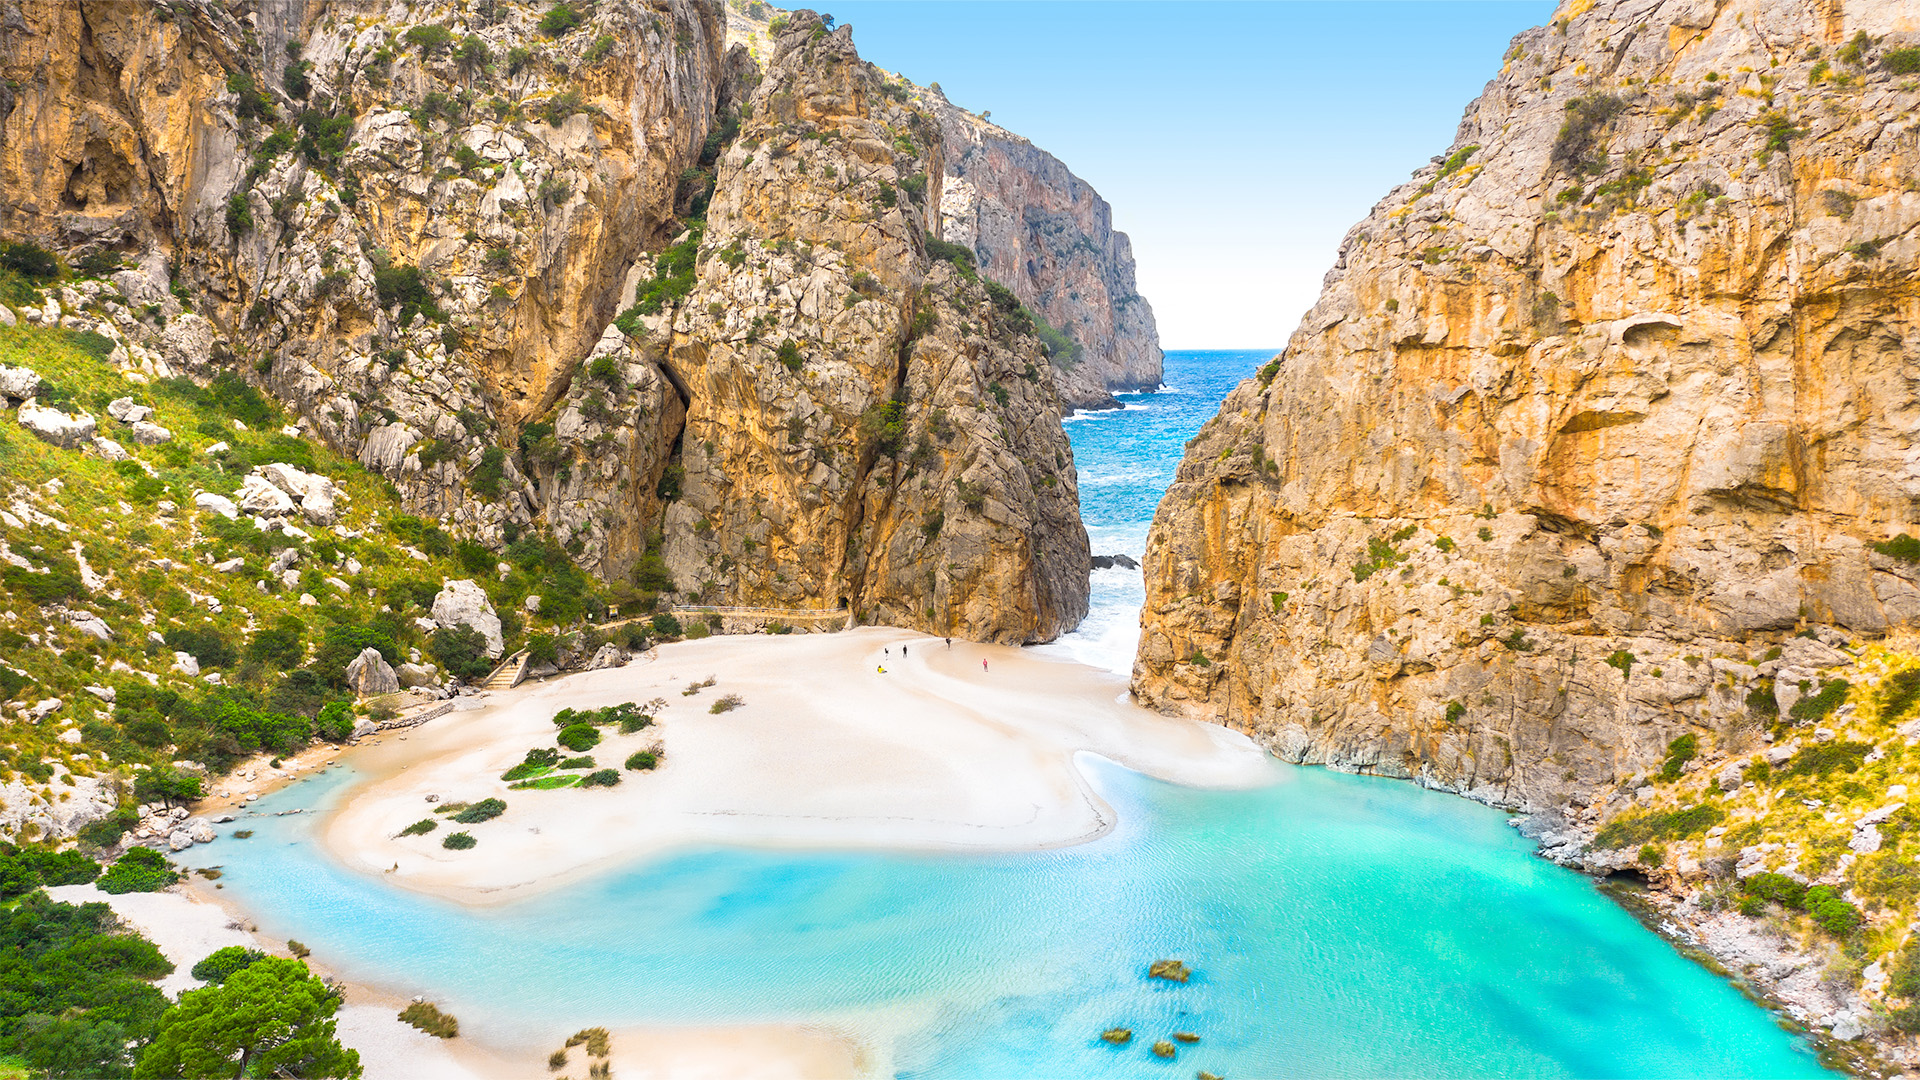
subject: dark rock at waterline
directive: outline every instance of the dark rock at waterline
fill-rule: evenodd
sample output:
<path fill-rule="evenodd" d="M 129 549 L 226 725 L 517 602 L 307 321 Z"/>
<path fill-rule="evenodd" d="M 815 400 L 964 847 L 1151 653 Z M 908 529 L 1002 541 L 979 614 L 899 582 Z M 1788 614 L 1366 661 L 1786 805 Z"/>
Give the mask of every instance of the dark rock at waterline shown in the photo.
<path fill-rule="evenodd" d="M 1184 962 L 1176 959 L 1155 960 L 1150 966 L 1149 977 L 1157 978 L 1184 983 L 1188 981 L 1191 971 Z"/>
<path fill-rule="evenodd" d="M 1094 569 L 1107 569 L 1117 567 L 1135 570 L 1139 569 L 1139 563 L 1125 554 L 1117 554 L 1109 556 L 1093 556 L 1090 563 Z"/>

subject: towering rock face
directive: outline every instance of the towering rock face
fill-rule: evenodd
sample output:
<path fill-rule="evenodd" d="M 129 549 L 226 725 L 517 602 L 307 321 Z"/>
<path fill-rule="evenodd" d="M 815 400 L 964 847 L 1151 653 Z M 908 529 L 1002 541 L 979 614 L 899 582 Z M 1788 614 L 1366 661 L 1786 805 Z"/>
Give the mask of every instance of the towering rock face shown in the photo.
<path fill-rule="evenodd" d="M 671 221 L 678 178 L 697 158 L 719 103 L 722 22 L 712 5 L 689 2 L 601 4 L 586 24 L 551 36 L 538 30 L 539 10 L 505 3 L 419 5 L 403 15 L 373 4 L 159 4 L 85 0 L 71 4 L 24 4 L 0 19 L 0 70 L 17 90 L 0 130 L 0 219 L 7 233 L 66 246 L 93 241 L 140 259 L 145 272 L 133 305 L 160 302 L 147 321 L 171 337 L 182 327 L 171 284 L 207 328 L 197 347 L 170 350 L 175 366 L 202 372 L 214 364 L 242 363 L 304 414 L 317 434 L 391 476 L 418 506 L 488 540 L 537 516 L 513 464 L 487 449 L 552 404 L 613 315 L 627 268 Z M 477 472 L 482 501 L 462 481 Z"/>
<path fill-rule="evenodd" d="M 1060 409 L 1038 341 L 1016 331 L 980 285 L 926 255 L 924 237 L 935 223 L 942 173 L 939 131 L 901 89 L 856 56 L 848 26 L 829 33 L 811 12 L 790 16 L 746 105 L 740 137 L 718 160 L 706 235 L 700 239 L 696 282 L 683 303 L 648 323 L 673 384 L 686 389 L 688 409 L 678 452 L 682 495 L 665 511 L 665 566 L 679 586 L 711 602 L 762 607 L 806 607 L 821 599 L 850 607 L 862 618 L 1006 642 L 1051 637 L 1074 626 L 1086 610 L 1088 554 Z"/>
<path fill-rule="evenodd" d="M 1237 388 L 1194 442 L 1157 517 L 1146 555 L 1148 594 L 1134 688 L 1145 701 L 1249 729 L 1290 759 L 1413 777 L 1512 805 L 1576 802 L 1653 764 L 1681 733 L 1730 750 L 1759 737 L 1753 667 L 1780 639 L 1817 623 L 1873 635 L 1920 615 L 1920 567 L 1873 545 L 1915 527 L 1920 381 L 1907 357 L 1920 333 L 1913 269 L 1920 259 L 1917 128 L 1920 19 L 1910 4 L 1755 0 L 1567 0 L 1553 24 L 1516 37 L 1501 73 L 1468 109 L 1452 148 L 1387 197 L 1345 240 L 1321 298 L 1277 361 Z"/>
<path fill-rule="evenodd" d="M 1112 407 L 1111 391 L 1151 389 L 1161 384 L 1162 355 L 1151 305 L 1137 292 L 1131 242 L 1125 233 L 1113 230 L 1111 208 L 1094 189 L 1051 155 L 1019 136 L 951 104 L 938 89 L 916 92 L 916 98 L 937 118 L 944 143 L 947 176 L 940 205 L 940 236 L 974 250 L 984 275 L 1012 289 L 1022 302 L 1070 338 L 1078 351 L 1055 358 L 1056 381 L 1068 403 L 1081 408 Z"/>
<path fill-rule="evenodd" d="M 588 6 L 431 2 L 404 7 L 342 0 L 277 3 L 0 3 L 0 232 L 80 253 L 104 248 L 139 263 L 115 275 L 135 344 L 165 358 L 153 373 L 239 371 L 296 407 L 307 430 L 389 477 L 413 506 L 486 543 L 544 524 L 623 599 L 638 592 L 751 606 L 852 608 L 872 619 L 998 641 L 1045 639 L 1073 626 L 1085 610 L 1087 553 L 1058 402 L 1039 341 L 962 269 L 928 259 L 924 237 L 938 222 L 942 143 L 935 123 L 807 12 L 795 13 L 762 67 L 741 48 L 723 52 L 725 13 L 713 0 L 607 0 Z"/>

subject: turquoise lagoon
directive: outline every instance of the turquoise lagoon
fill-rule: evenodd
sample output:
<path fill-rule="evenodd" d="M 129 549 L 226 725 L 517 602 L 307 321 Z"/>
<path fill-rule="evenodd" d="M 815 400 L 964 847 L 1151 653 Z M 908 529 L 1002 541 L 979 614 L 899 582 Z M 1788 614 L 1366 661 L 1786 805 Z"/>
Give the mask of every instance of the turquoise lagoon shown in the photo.
<path fill-rule="evenodd" d="M 485 1040 L 540 1048 L 578 1027 L 822 1020 L 883 1042 L 900 1077 L 1192 1077 L 1200 1068 L 1228 1077 L 1783 1077 L 1825 1075 L 1809 1048 L 1728 984 L 1679 955 L 1579 876 L 1538 859 L 1499 812 L 1402 783 L 1274 764 L 1269 786 L 1219 793 L 1164 784 L 1086 756 L 1092 781 L 1118 812 L 1119 827 L 1095 843 L 1040 853 L 957 855 L 718 848 L 678 851 L 499 908 L 469 909 L 400 890 L 330 863 L 312 832 L 356 777 L 340 767 L 264 798 L 236 825 L 255 834 L 186 853 L 193 864 L 224 863 L 226 890 L 272 938 L 298 938 L 348 978 L 439 1001 Z M 1071 423 L 1095 552 L 1138 551 L 1151 511 L 1184 442 L 1231 384 L 1267 354 L 1169 354 L 1170 392 L 1129 396 L 1131 411 Z M 1102 572 L 1088 629 L 1055 649 L 1096 661 L 1116 656 L 1139 579 Z M 1202 1036 L 1171 1064 L 1152 1056 L 1148 1045 L 1178 1029 Z M 1184 986 L 1145 977 L 1148 962 L 1180 957 L 1197 971 Z M 1134 1029 L 1134 1043 L 1112 1048 L 1098 1034 L 1113 1025 Z"/>

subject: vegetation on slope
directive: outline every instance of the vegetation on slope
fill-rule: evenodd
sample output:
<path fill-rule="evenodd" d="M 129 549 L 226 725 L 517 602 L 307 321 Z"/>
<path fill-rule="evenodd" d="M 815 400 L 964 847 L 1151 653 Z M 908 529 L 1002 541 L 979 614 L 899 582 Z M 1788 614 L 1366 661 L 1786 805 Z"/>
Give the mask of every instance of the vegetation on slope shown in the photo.
<path fill-rule="evenodd" d="M 1852 663 L 1796 684 L 1802 695 L 1783 714 L 1768 685 L 1748 698 L 1750 721 L 1773 737 L 1750 752 L 1702 755 L 1697 735 L 1676 739 L 1662 768 L 1644 778 L 1639 797 L 1603 821 L 1592 846 L 1632 852 L 1642 868 L 1693 889 L 1696 903 L 1706 911 L 1737 911 L 1764 924 L 1804 950 L 1827 957 L 1826 978 L 1864 989 L 1901 1031 L 1920 1031 L 1920 943 L 1908 931 L 1920 910 L 1920 755 L 1920 653 L 1899 641 L 1857 649 Z"/>
<path fill-rule="evenodd" d="M 344 667 L 365 648 L 375 648 L 390 663 L 437 663 L 443 672 L 473 678 L 491 666 L 475 633 L 419 626 L 446 579 L 476 580 L 499 610 L 510 648 L 538 631 L 549 642 L 600 605 L 589 580 L 557 545 L 537 533 L 515 537 L 502 556 L 406 512 L 388 483 L 291 427 L 279 406 L 230 373 L 202 385 L 184 377 L 135 382 L 106 361 L 114 343 L 98 335 L 24 323 L 0 330 L 0 363 L 38 372 L 40 404 L 93 416 L 128 457 L 115 462 L 94 448 L 57 448 L 5 417 L 0 423 L 0 622 L 0 712 L 13 721 L 0 748 L 0 783 L 21 782 L 48 805 L 69 797 L 76 778 L 110 776 L 123 785 L 139 777 L 142 798 L 196 798 L 200 787 L 175 762 L 221 770 L 252 754 L 290 754 L 313 739 L 346 739 L 354 722 Z M 295 533 L 262 530 L 244 511 L 235 520 L 194 504 L 200 493 L 232 498 L 250 471 L 274 462 L 329 477 L 344 493 L 335 526 L 324 528 L 295 517 Z M 109 402 L 125 397 L 150 408 L 172 439 L 146 447 L 105 414 Z M 84 838 L 110 844 L 134 819 L 126 806 Z M 530 593 L 543 599 L 532 626 L 518 613 Z"/>

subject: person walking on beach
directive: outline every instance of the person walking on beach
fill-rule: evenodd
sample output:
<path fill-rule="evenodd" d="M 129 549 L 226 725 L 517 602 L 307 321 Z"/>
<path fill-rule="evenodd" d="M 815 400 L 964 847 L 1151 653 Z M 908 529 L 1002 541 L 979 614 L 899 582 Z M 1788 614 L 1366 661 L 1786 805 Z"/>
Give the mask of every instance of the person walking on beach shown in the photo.
<path fill-rule="evenodd" d="M 903 645 L 903 660 L 907 655 L 907 646 Z"/>
<path fill-rule="evenodd" d="M 947 647 L 950 651 L 952 642 L 951 637 L 947 637 L 945 640 Z"/>
<path fill-rule="evenodd" d="M 988 663 L 987 659 L 983 658 L 982 663 L 983 673 L 988 672 Z"/>
<path fill-rule="evenodd" d="M 881 674 L 885 674 L 886 670 L 883 666 L 877 665 L 876 668 L 877 673 Z"/>

